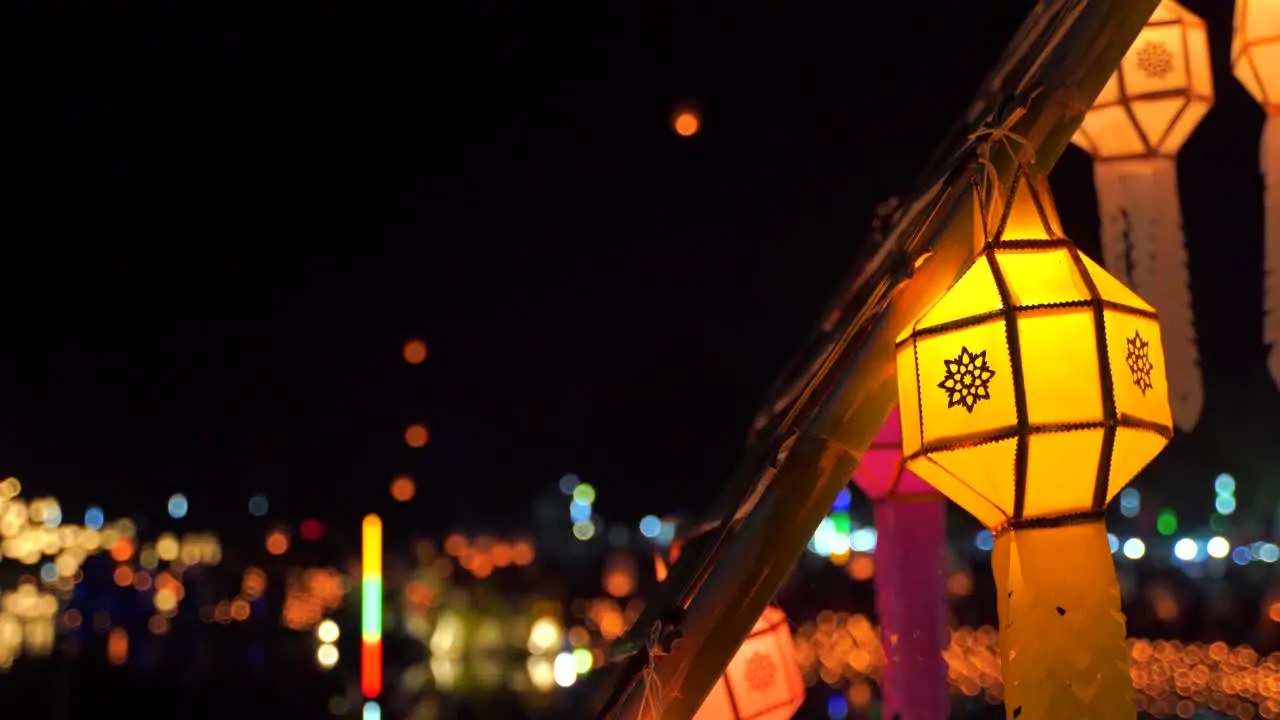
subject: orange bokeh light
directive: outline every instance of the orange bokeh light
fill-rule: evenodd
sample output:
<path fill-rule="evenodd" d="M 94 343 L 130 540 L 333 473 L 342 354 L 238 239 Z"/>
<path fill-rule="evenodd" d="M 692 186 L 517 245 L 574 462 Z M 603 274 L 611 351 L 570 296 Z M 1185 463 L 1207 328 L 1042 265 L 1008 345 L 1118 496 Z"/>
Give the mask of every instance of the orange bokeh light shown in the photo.
<path fill-rule="evenodd" d="M 517 540 L 512 546 L 512 562 L 518 566 L 528 566 L 533 562 L 536 556 L 536 551 L 532 543 L 526 540 Z"/>
<path fill-rule="evenodd" d="M 393 499 L 399 502 L 407 502 L 413 499 L 416 493 L 416 486 L 412 478 L 406 475 L 400 475 L 395 478 L 390 486 L 390 494 Z"/>
<path fill-rule="evenodd" d="M 417 365 L 422 363 L 427 359 L 428 353 L 428 348 L 424 341 L 415 338 L 405 342 L 402 351 L 402 355 L 406 362 L 412 365 Z"/>
<path fill-rule="evenodd" d="M 466 538 L 456 533 L 449 535 L 446 539 L 444 545 L 445 551 L 450 555 L 456 557 L 460 556 L 468 549 L 468 543 Z"/>
<path fill-rule="evenodd" d="M 128 538 L 122 537 L 117 539 L 110 549 L 110 554 L 112 558 L 118 562 L 126 562 L 132 557 L 134 550 L 134 543 Z"/>
<path fill-rule="evenodd" d="M 273 555 L 282 555 L 288 550 L 289 544 L 289 538 L 285 533 L 279 530 L 272 530 L 266 537 L 265 545 L 268 552 Z"/>
<path fill-rule="evenodd" d="M 412 448 L 422 448 L 429 442 L 429 433 L 427 429 L 424 425 L 415 423 L 409 426 L 405 431 L 404 436 L 406 444 Z"/>
<path fill-rule="evenodd" d="M 677 134 L 683 137 L 689 137 L 697 133 L 700 128 L 700 118 L 696 113 L 686 110 L 678 113 L 673 120 L 673 128 Z"/>

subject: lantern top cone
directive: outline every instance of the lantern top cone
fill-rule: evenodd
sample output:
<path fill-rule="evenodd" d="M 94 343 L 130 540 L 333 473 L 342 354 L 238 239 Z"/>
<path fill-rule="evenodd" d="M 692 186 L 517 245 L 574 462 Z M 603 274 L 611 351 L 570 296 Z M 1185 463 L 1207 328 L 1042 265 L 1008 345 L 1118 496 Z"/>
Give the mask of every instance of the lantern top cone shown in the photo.
<path fill-rule="evenodd" d="M 1251 95 L 1272 115 L 1280 114 L 1280 0 L 1236 0 L 1233 40 L 1231 50 L 1231 62 L 1235 76 Z"/>
<path fill-rule="evenodd" d="M 1000 219 L 971 268 L 897 340 L 899 403 L 906 466 L 996 532 L 1009 527 L 1056 523 L 1071 518 L 1101 516 L 1107 502 L 1166 446 L 1172 430 L 1160 329 L 1154 309 L 1081 252 L 1063 234 L 1045 180 L 1021 168 L 1007 188 L 987 199 L 975 188 L 979 207 L 996 207 L 988 216 Z"/>
<path fill-rule="evenodd" d="M 853 481 L 871 500 L 904 499 L 920 497 L 938 497 L 937 491 L 917 475 L 905 468 L 902 447 L 902 427 L 899 409 L 895 407 L 868 449 L 863 455 L 853 476 Z"/>
<path fill-rule="evenodd" d="M 1157 8 L 1087 113 L 1080 128 L 1072 140 L 1098 160 L 1115 160 L 1175 156 L 1214 103 L 1214 92 L 1206 26 L 1203 20 L 1174 0 L 1164 0 Z"/>

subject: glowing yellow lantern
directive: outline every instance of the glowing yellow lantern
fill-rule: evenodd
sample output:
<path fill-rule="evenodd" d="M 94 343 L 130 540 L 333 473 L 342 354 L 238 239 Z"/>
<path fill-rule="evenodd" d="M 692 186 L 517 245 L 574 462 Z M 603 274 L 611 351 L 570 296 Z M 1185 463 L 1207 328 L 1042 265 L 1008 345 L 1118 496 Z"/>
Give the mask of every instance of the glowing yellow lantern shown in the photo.
<path fill-rule="evenodd" d="M 1023 169 L 1002 197 L 993 199 L 999 221 L 972 267 L 901 336 L 897 348 L 900 410 L 907 467 L 983 522 L 997 537 L 992 562 L 998 593 L 1006 704 L 1011 717 L 1072 720 L 1134 717 L 1125 633 L 1114 566 L 1103 518 L 1106 503 L 1164 448 L 1172 434 L 1160 326 L 1153 308 L 1076 249 L 1063 234 L 1045 182 Z"/>
<path fill-rule="evenodd" d="M 1231 56 L 1234 75 L 1264 109 L 1267 115 L 1262 134 L 1260 162 L 1265 184 L 1265 252 L 1264 341 L 1270 345 L 1268 364 L 1273 379 L 1280 383 L 1280 118 L 1280 0 L 1237 0 Z"/>
<path fill-rule="evenodd" d="M 775 606 L 769 606 L 757 622 L 696 714 L 693 720 L 787 720 L 795 714 L 804 702 L 804 684 L 796 656 L 791 630 L 785 614 Z"/>
<path fill-rule="evenodd" d="M 1174 0 L 1162 1 L 1087 114 L 1073 141 L 1094 157 L 1104 263 L 1109 270 L 1150 301 L 1159 312 L 1166 333 L 1171 401 L 1176 424 L 1187 432 L 1195 428 L 1204 403 L 1177 186 L 1176 154 L 1214 103 L 1212 73 L 1205 22 Z"/>

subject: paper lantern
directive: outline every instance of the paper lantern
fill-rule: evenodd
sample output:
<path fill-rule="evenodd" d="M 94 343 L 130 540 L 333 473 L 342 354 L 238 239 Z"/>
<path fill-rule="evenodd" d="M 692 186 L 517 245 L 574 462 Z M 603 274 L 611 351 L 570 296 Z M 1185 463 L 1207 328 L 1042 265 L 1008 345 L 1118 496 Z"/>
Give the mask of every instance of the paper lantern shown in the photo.
<path fill-rule="evenodd" d="M 792 634 L 784 613 L 775 606 L 769 606 L 757 622 L 696 714 L 693 720 L 787 720 L 803 705 L 804 685 L 795 652 Z"/>
<path fill-rule="evenodd" d="M 1176 154 L 1213 104 L 1214 99 L 1208 41 L 1204 21 L 1173 0 L 1162 1 L 1087 114 L 1073 141 L 1093 156 L 1100 217 L 1104 265 L 1142 296 L 1149 298 L 1161 316 L 1169 365 L 1170 397 L 1177 426 L 1188 431 L 1194 429 L 1203 407 L 1203 392 L 1192 309 L 1186 251 L 1182 232 L 1176 171 Z"/>
<path fill-rule="evenodd" d="M 881 682 L 884 716 L 908 720 L 935 720 L 949 715 L 949 685 L 943 653 L 949 642 L 945 564 L 946 530 L 946 501 L 934 488 L 904 466 L 901 421 L 896 407 L 861 459 L 852 480 L 872 499 L 877 539 L 876 603 L 887 662 Z"/>
<path fill-rule="evenodd" d="M 1107 502 L 1165 446 L 1172 433 L 1160 326 L 1152 307 L 1082 254 L 1063 235 L 1044 178 L 1031 176 L 1024 167 L 997 197 L 977 197 L 981 207 L 998 206 L 1000 219 L 971 268 L 899 338 L 897 348 L 899 396 L 906 466 L 979 519 L 997 536 L 992 560 L 998 595 L 1006 705 L 1012 717 L 1071 720 L 1134 717 L 1126 640 L 1113 561 L 1102 517 Z"/>
<path fill-rule="evenodd" d="M 1231 55 L 1234 75 L 1266 111 L 1260 151 L 1260 163 L 1265 185 L 1265 247 L 1264 342 L 1270 345 L 1268 366 L 1273 379 L 1280 383 L 1280 118 L 1280 0 L 1237 0 Z"/>
<path fill-rule="evenodd" d="M 905 468 L 902 447 L 902 435 L 899 411 L 896 407 L 860 460 L 852 480 L 873 501 L 892 497 L 901 499 L 917 496 L 924 498 L 937 498 L 939 492 L 918 476 Z"/>

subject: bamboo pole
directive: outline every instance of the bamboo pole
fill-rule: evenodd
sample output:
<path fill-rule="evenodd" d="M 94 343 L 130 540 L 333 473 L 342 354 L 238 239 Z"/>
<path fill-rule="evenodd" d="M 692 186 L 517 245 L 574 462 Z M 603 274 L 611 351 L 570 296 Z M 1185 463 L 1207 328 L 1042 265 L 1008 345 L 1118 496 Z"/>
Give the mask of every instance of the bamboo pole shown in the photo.
<path fill-rule="evenodd" d="M 776 404 L 772 425 L 760 435 L 776 450 L 784 437 L 792 441 L 776 474 L 759 468 L 760 447 L 750 451 L 754 506 L 738 523 L 725 525 L 714 552 L 679 601 L 681 639 L 665 654 L 647 655 L 645 665 L 633 664 L 602 716 L 615 720 L 690 720 L 795 563 L 812 532 L 846 482 L 896 401 L 894 341 L 905 326 L 958 278 L 975 256 L 973 201 L 968 182 L 977 165 L 972 134 L 1012 99 L 1037 91 L 1012 131 L 1025 138 L 1039 172 L 1048 172 L 1067 145 L 1089 107 L 1160 0 L 1041 0 L 1015 37 L 962 123 L 960 144 L 931 175 L 925 191 L 909 203 L 843 295 L 841 319 L 814 343 L 827 358 L 817 363 L 792 400 Z M 1016 159 L 997 148 L 990 159 L 1002 182 L 1010 179 Z M 662 716 L 641 713 L 647 689 L 659 708 Z M 657 608 L 640 624 L 671 608 Z M 641 673 L 650 673 L 654 682 L 643 682 Z"/>

